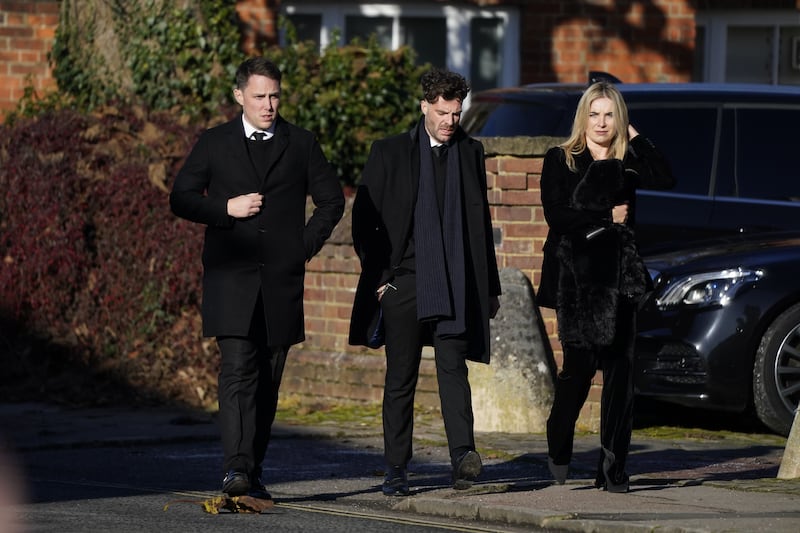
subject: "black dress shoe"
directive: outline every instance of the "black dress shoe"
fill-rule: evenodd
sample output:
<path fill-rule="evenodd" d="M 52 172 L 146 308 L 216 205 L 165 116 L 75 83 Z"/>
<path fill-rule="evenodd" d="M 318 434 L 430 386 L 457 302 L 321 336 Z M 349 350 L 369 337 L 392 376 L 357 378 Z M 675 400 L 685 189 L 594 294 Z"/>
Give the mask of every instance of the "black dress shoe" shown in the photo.
<path fill-rule="evenodd" d="M 407 469 L 403 466 L 392 466 L 387 469 L 382 487 L 383 494 L 387 496 L 407 496 L 410 494 L 407 476 Z"/>
<path fill-rule="evenodd" d="M 462 490 L 470 488 L 475 480 L 480 474 L 482 467 L 481 458 L 477 452 L 471 450 L 464 453 L 455 463 L 453 473 L 453 488 L 457 490 Z"/>
<path fill-rule="evenodd" d="M 259 477 L 252 476 L 249 490 L 247 494 L 251 497 L 258 499 L 268 500 L 272 500 L 271 494 L 269 493 Z"/>
<path fill-rule="evenodd" d="M 232 470 L 228 472 L 223 480 L 222 488 L 222 492 L 230 496 L 239 496 L 247 494 L 250 488 L 250 483 L 247 473 Z"/>
<path fill-rule="evenodd" d="M 554 462 L 552 458 L 548 457 L 548 467 L 552 476 L 553 476 L 555 483 L 559 485 L 564 485 L 568 474 L 569 465 L 559 465 Z"/>
<path fill-rule="evenodd" d="M 629 490 L 629 476 L 623 471 L 619 471 L 619 469 L 614 467 L 615 455 L 604 447 L 603 451 L 605 456 L 601 466 L 602 471 L 596 476 L 595 486 L 611 493 L 627 493 Z"/>

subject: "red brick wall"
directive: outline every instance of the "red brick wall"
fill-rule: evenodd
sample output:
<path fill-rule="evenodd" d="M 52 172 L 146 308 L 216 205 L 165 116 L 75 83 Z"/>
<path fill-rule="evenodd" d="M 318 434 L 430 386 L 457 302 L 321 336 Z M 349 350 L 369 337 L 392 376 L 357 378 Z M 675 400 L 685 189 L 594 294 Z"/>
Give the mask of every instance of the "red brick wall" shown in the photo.
<path fill-rule="evenodd" d="M 695 23 L 695 2 L 688 0 L 654 0 L 650 2 L 641 2 L 637 0 L 547 1 L 542 0 L 522 13 L 521 71 L 520 78 L 522 83 L 555 81 L 572 82 L 586 81 L 589 70 L 603 70 L 611 73 L 625 82 L 677 82 L 690 80 L 694 53 Z"/>
<path fill-rule="evenodd" d="M 59 0 L 0 0 L 0 119 L 16 107 L 17 102 L 22 98 L 26 87 L 34 89 L 40 94 L 56 88 L 49 65 L 47 56 L 52 46 L 59 17 Z"/>

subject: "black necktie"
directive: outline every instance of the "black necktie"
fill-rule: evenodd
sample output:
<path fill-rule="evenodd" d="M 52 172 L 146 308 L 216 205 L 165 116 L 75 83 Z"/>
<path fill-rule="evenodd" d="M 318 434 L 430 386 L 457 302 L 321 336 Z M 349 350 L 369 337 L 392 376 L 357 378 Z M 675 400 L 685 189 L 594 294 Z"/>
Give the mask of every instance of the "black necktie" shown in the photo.
<path fill-rule="evenodd" d="M 442 144 L 431 147 L 434 154 L 437 158 L 439 158 L 443 157 L 446 153 L 447 149 L 447 145 Z"/>
<path fill-rule="evenodd" d="M 257 141 L 261 141 L 265 140 L 266 136 L 266 133 L 256 131 L 251 134 L 250 138 Z"/>

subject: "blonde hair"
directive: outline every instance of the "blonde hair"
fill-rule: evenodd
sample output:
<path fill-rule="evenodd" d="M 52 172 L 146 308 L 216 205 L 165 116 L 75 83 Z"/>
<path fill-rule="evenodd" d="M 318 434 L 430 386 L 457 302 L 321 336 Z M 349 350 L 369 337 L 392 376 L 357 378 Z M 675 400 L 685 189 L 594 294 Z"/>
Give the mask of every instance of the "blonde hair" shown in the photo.
<path fill-rule="evenodd" d="M 609 148 L 609 157 L 622 160 L 628 148 L 628 136 L 627 132 L 629 123 L 627 107 L 619 90 L 611 83 L 604 81 L 600 81 L 591 85 L 583 94 L 578 103 L 570 137 L 561 146 L 565 153 L 567 165 L 572 172 L 576 171 L 575 156 L 587 149 L 586 136 L 586 130 L 591 103 L 597 99 L 605 97 L 611 100 L 614 106 L 614 115 L 616 128 L 614 137 Z"/>

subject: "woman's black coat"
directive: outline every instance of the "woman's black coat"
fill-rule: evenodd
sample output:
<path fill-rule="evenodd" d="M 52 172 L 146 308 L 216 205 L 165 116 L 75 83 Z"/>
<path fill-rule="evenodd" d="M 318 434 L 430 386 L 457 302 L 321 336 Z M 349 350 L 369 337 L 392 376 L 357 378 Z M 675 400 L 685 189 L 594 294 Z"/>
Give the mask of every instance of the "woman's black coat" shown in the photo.
<path fill-rule="evenodd" d="M 573 193 L 593 161 L 588 149 L 574 157 L 578 172 L 572 172 L 566 165 L 564 150 L 560 147 L 552 147 L 545 155 L 541 183 L 541 196 L 544 213 L 549 228 L 543 251 L 543 262 L 539 288 L 536 296 L 538 306 L 557 308 L 560 264 L 557 256 L 561 237 L 567 235 L 584 235 L 593 228 L 610 225 L 610 211 L 601 213 L 575 208 L 573 204 Z M 630 179 L 620 201 L 627 201 L 629 206 L 627 226 L 635 227 L 635 189 L 670 189 L 675 183 L 668 162 L 649 139 L 639 135 L 630 140 L 628 152 L 622 162 Z"/>

